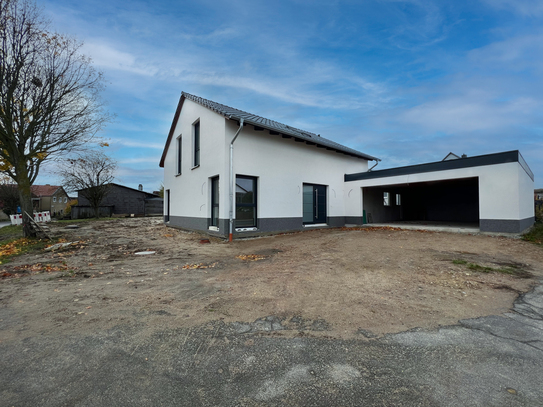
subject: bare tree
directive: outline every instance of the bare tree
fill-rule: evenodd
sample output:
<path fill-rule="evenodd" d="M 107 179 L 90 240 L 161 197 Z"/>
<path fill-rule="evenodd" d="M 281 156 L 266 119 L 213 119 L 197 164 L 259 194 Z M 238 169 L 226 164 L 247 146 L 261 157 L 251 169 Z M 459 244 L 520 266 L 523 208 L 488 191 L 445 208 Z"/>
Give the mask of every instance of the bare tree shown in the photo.
<path fill-rule="evenodd" d="M 89 151 L 73 159 L 68 160 L 57 172 L 61 177 L 64 188 L 72 191 L 76 191 L 88 201 L 94 211 L 95 217 L 99 218 L 99 207 L 104 198 L 107 194 L 110 184 L 114 179 L 114 173 L 117 167 L 116 162 L 100 151 Z"/>
<path fill-rule="evenodd" d="M 14 179 L 18 186 L 23 214 L 32 212 L 31 187 L 39 173 L 40 167 L 45 161 L 55 159 L 64 153 L 74 151 L 83 146 L 100 130 L 110 117 L 104 109 L 99 96 L 103 88 L 103 76 L 93 68 L 89 59 L 80 53 L 81 43 L 71 38 L 48 31 L 49 25 L 31 0 L 0 0 L 0 170 Z M 24 220 L 24 235 L 32 235 L 28 220 Z"/>

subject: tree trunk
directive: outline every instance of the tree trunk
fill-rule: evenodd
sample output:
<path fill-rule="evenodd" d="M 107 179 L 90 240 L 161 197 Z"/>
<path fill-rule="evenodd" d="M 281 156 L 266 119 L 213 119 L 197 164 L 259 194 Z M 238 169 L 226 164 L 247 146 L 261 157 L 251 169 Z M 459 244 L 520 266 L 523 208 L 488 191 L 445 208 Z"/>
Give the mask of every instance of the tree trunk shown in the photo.
<path fill-rule="evenodd" d="M 25 171 L 22 171 L 22 173 L 18 173 L 16 181 L 18 185 L 19 194 L 20 198 L 20 204 L 23 217 L 23 237 L 36 237 L 36 233 L 31 229 L 29 217 L 28 215 L 33 216 L 33 210 L 30 180 L 29 179 Z"/>

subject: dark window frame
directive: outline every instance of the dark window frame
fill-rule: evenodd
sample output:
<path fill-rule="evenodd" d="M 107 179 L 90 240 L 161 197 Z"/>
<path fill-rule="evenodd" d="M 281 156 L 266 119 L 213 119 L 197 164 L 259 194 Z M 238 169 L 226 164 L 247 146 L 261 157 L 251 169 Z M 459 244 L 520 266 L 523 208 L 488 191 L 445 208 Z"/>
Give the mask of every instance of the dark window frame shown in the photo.
<path fill-rule="evenodd" d="M 219 228 L 219 211 L 220 205 L 219 207 L 220 193 L 220 180 L 218 175 L 214 177 L 210 178 L 211 186 L 211 209 L 209 225 L 213 227 Z M 217 207 L 217 217 L 214 216 L 214 211 Z M 215 186 L 215 181 L 216 183 L 216 189 Z"/>
<path fill-rule="evenodd" d="M 235 227 L 238 228 L 258 228 L 258 177 L 252 176 L 240 175 L 236 175 L 236 209 L 235 207 L 236 212 Z M 249 203 L 243 202 L 238 202 L 238 195 L 237 191 L 238 185 L 238 179 L 252 180 L 253 184 L 253 202 Z M 238 208 L 253 208 L 253 225 L 238 225 Z"/>
<path fill-rule="evenodd" d="M 176 160 L 176 175 L 181 175 L 182 173 L 182 136 L 180 135 L 177 139 L 177 148 L 176 155 L 177 153 Z"/>
<path fill-rule="evenodd" d="M 165 192 L 166 203 L 166 207 L 165 222 L 169 222 L 170 221 L 171 201 L 170 189 L 166 189 Z"/>
<path fill-rule="evenodd" d="M 193 168 L 196 168 L 200 166 L 200 150 L 201 132 L 200 119 L 193 124 Z"/>

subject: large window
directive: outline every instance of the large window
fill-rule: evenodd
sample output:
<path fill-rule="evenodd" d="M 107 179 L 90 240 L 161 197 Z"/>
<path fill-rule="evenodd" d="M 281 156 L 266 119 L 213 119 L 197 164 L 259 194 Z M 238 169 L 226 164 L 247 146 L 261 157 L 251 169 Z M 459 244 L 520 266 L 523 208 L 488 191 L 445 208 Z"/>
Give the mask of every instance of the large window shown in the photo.
<path fill-rule="evenodd" d="M 236 213 L 235 226 L 238 228 L 257 227 L 257 178 L 245 176 L 236 176 Z"/>
<path fill-rule="evenodd" d="M 180 135 L 177 139 L 176 158 L 176 174 L 179 175 L 182 173 L 182 138 Z"/>
<path fill-rule="evenodd" d="M 210 226 L 219 228 L 219 177 L 215 177 L 211 179 L 211 215 Z"/>
<path fill-rule="evenodd" d="M 193 145 L 194 149 L 193 154 L 193 166 L 196 167 L 200 165 L 200 123 L 198 120 L 193 126 L 193 134 L 194 132 L 193 141 L 194 139 Z"/>
<path fill-rule="evenodd" d="M 326 186 L 322 185 L 308 184 L 303 184 L 303 224 L 325 224 L 327 221 L 327 216 L 326 209 L 327 205 L 326 200 Z"/>

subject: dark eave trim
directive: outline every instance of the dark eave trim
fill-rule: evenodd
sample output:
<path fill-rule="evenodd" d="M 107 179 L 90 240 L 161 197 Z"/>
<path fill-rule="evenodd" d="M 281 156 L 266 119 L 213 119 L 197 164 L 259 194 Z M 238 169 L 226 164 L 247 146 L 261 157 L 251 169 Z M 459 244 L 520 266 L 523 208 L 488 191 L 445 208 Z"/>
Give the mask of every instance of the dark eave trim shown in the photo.
<path fill-rule="evenodd" d="M 276 128 L 260 121 L 245 117 L 243 117 L 244 125 L 250 125 L 254 126 L 255 131 L 267 130 L 274 135 L 280 135 L 284 138 L 294 138 L 295 141 L 300 142 L 314 143 L 318 147 L 322 147 L 328 150 L 354 157 L 370 161 L 381 161 L 380 159 L 360 152 L 326 139 L 321 139 L 319 135 L 304 134 L 303 130 L 294 129 L 290 130 L 289 126 L 283 125 L 287 128 L 281 131 Z M 227 119 L 232 119 L 239 122 L 241 118 L 236 114 L 227 114 L 203 103 L 201 99 L 193 95 L 182 93 L 176 111 L 168 136 L 159 165 L 163 168 L 165 160 L 180 114 L 184 101 L 187 97 L 192 101 L 221 115 Z"/>
<path fill-rule="evenodd" d="M 159 166 L 163 168 L 168 149 L 171 141 L 178 121 L 185 97 L 184 95 L 181 95 L 172 123 L 165 145 L 161 158 Z"/>
<path fill-rule="evenodd" d="M 491 154 L 429 163 L 366 172 L 351 174 L 345 174 L 345 182 L 398 176 L 450 170 L 482 166 L 501 164 L 513 162 L 518 162 L 532 180 L 534 179 L 533 174 L 518 150 Z"/>

